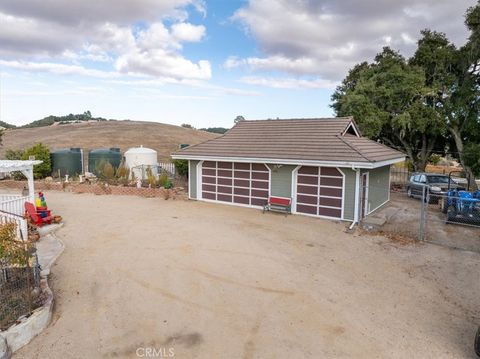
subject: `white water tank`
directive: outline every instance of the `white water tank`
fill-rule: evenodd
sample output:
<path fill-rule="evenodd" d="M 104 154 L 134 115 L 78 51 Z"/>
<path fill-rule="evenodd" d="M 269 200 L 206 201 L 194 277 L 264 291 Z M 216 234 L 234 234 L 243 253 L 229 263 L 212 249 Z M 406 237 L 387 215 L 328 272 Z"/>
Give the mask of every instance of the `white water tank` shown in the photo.
<path fill-rule="evenodd" d="M 158 172 L 157 151 L 141 146 L 137 147 L 131 148 L 124 153 L 125 161 L 125 165 L 130 169 L 130 173 L 136 177 L 134 178 L 146 179 L 146 172 L 147 168 L 151 169 L 154 176 L 158 177 Z"/>

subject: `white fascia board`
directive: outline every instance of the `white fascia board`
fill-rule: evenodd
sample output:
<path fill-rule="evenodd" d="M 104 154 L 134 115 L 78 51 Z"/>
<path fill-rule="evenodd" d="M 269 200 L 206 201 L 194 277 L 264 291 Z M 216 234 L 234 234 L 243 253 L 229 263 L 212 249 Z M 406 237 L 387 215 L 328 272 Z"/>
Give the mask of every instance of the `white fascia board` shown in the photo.
<path fill-rule="evenodd" d="M 366 168 L 365 169 L 381 167 L 395 163 L 405 161 L 405 156 L 390 160 L 377 162 L 364 162 L 342 161 L 326 161 L 304 160 L 277 159 L 261 158 L 232 157 L 206 156 L 182 155 L 180 154 L 172 154 L 172 159 L 199 160 L 221 161 L 228 162 L 253 163 L 279 164 L 292 165 L 319 166 L 328 167 Z"/>

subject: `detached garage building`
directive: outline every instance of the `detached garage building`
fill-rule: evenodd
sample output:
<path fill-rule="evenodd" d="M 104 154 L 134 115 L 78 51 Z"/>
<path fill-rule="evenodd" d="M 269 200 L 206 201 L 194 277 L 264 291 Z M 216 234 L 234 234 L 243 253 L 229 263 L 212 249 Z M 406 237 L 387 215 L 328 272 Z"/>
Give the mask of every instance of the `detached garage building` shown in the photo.
<path fill-rule="evenodd" d="M 404 160 L 404 154 L 362 136 L 352 118 L 324 118 L 319 119 L 262 120 L 256 121 L 241 121 L 221 137 L 177 151 L 171 156 L 175 159 L 185 159 L 189 161 L 189 198 L 194 199 L 261 208 L 267 201 L 269 196 L 291 198 L 293 213 L 357 222 L 360 217 L 370 213 L 389 201 L 390 165 Z"/>

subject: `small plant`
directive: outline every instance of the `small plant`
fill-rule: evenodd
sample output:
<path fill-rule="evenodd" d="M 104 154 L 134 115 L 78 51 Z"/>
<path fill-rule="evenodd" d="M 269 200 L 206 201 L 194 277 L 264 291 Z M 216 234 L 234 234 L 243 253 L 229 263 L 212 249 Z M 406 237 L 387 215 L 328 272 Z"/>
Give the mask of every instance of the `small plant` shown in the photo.
<path fill-rule="evenodd" d="M 176 172 L 181 176 L 188 176 L 188 160 L 175 159 L 174 161 L 173 159 L 174 166 L 175 164 Z"/>
<path fill-rule="evenodd" d="M 147 183 L 148 181 L 149 187 L 154 188 L 157 186 L 157 179 L 153 173 L 153 172 L 150 166 L 149 165 L 146 169 Z"/>
<path fill-rule="evenodd" d="M 158 179 L 158 185 L 161 187 L 165 187 L 168 181 L 169 181 L 168 176 L 165 172 L 161 174 Z"/>
<path fill-rule="evenodd" d="M 173 186 L 172 181 L 171 183 L 170 179 L 167 178 L 167 180 L 164 185 L 164 188 L 167 189 L 171 189 Z"/>
<path fill-rule="evenodd" d="M 130 178 L 130 171 L 123 161 L 122 162 L 116 171 L 115 176 L 117 179 L 118 183 L 124 186 L 128 185 L 130 181 L 129 176 Z M 133 178 L 133 174 L 132 172 L 132 176 Z"/>
<path fill-rule="evenodd" d="M 97 163 L 96 168 L 97 173 L 100 180 L 109 184 L 115 184 L 116 180 L 115 171 L 114 167 L 111 165 L 109 161 L 103 159 Z"/>
<path fill-rule="evenodd" d="M 17 227 L 15 223 L 7 223 L 0 225 L 0 260 L 4 261 L 20 266 L 27 266 L 30 258 L 30 251 L 32 248 L 32 243 L 25 241 L 18 240 L 16 236 L 17 231 Z"/>
<path fill-rule="evenodd" d="M 432 165 L 437 166 L 440 162 L 442 158 L 439 154 L 433 154 L 429 156 L 429 161 Z"/>

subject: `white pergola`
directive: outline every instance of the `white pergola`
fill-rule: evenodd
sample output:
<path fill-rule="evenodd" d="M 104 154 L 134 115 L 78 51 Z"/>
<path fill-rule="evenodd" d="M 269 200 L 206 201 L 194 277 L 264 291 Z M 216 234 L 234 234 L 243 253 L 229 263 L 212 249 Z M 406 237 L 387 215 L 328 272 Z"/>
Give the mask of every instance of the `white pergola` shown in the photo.
<path fill-rule="evenodd" d="M 34 185 L 33 166 L 40 164 L 44 161 L 38 160 L 0 160 L 0 173 L 9 173 L 19 171 L 27 178 L 28 183 L 29 197 L 29 202 L 34 203 L 35 198 Z"/>

